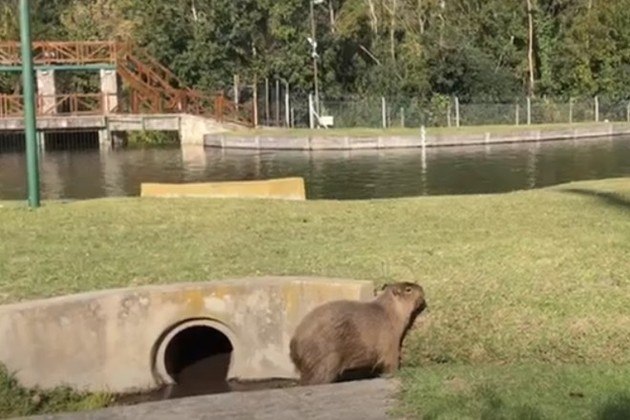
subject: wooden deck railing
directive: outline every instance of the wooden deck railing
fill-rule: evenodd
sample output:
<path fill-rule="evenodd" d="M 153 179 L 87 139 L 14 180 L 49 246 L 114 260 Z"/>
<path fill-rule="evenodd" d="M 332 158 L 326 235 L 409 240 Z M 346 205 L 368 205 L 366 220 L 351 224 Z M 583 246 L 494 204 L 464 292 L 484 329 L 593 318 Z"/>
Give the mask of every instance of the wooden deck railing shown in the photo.
<path fill-rule="evenodd" d="M 68 64 L 116 64 L 117 58 L 120 52 L 126 48 L 126 45 L 110 41 L 66 41 L 62 42 L 40 41 L 35 41 L 33 44 L 33 61 L 35 65 Z M 0 44 L 0 65 L 13 65 L 17 66 L 21 65 L 21 60 L 20 43 L 13 41 L 2 41 Z"/>
<path fill-rule="evenodd" d="M 12 117 L 17 116 L 22 116 L 24 108 L 23 103 L 23 96 L 15 95 L 0 95 L 0 118 Z"/>
<path fill-rule="evenodd" d="M 41 95 L 36 95 L 36 112 L 38 116 L 56 116 L 89 115 L 102 115 L 108 112 L 116 112 L 117 108 L 110 101 L 110 96 L 103 93 L 90 93 L 86 94 Z M 24 97 L 20 95 L 0 95 L 0 118 L 22 117 L 24 109 Z"/>

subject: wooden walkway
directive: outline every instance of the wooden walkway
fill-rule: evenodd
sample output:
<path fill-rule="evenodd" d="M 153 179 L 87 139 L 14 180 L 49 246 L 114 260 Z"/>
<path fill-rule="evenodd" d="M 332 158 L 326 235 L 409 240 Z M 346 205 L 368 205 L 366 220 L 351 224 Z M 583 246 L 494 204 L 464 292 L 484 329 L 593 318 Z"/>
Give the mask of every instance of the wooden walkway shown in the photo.
<path fill-rule="evenodd" d="M 252 110 L 250 104 L 242 104 L 237 107 L 224 97 L 223 92 L 205 92 L 186 86 L 175 74 L 142 48 L 136 45 L 111 41 L 35 41 L 33 45 L 33 60 L 35 69 L 43 71 L 72 70 L 95 71 L 115 71 L 128 90 L 124 96 L 122 92 L 112 93 L 79 93 L 47 94 L 40 92 L 36 95 L 36 112 L 38 116 L 67 116 L 117 114 L 161 114 L 184 113 L 248 126 L 252 124 Z M 20 44 L 16 41 L 0 41 L 0 72 L 21 72 Z M 0 119 L 23 116 L 24 99 L 20 94 L 0 94 Z"/>

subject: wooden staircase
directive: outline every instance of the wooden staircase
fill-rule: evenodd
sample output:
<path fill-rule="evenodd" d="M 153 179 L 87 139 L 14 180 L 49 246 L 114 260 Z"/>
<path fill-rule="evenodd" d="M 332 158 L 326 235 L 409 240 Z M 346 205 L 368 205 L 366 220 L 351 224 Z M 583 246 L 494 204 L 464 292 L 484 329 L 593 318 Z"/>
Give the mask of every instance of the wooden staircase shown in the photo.
<path fill-rule="evenodd" d="M 247 111 L 251 108 L 244 105 L 238 108 L 231 102 L 227 100 L 221 92 L 213 95 L 209 95 L 201 91 L 189 88 L 167 68 L 161 64 L 144 50 L 138 47 L 132 48 L 120 48 L 116 65 L 118 73 L 123 81 L 130 87 L 131 97 L 131 113 L 184 113 L 215 118 L 221 122 L 229 122 L 249 126 L 253 125 L 252 113 Z"/>

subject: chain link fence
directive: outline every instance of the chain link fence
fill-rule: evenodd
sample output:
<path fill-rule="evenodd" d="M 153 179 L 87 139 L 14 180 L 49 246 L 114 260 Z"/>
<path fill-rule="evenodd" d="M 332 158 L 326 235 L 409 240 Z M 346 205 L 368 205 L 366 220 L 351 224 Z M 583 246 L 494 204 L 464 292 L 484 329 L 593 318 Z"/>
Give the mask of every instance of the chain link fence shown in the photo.
<path fill-rule="evenodd" d="M 430 100 L 410 98 L 359 97 L 355 96 L 331 97 L 321 95 L 318 104 L 315 97 L 311 97 L 314 109 L 321 116 L 329 116 L 333 118 L 333 128 L 351 128 L 438 127 L 497 125 L 558 124 L 596 122 L 630 122 L 630 99 L 616 99 L 604 97 L 588 97 L 564 99 L 556 98 L 520 98 L 510 103 L 461 103 L 457 98 L 437 95 Z M 260 89 L 255 102 L 256 106 L 257 122 L 259 126 L 306 128 L 310 127 L 308 95 L 298 95 L 292 93 L 281 83 L 268 90 Z M 317 125 L 317 117 L 312 119 Z M 250 91 L 248 97 L 254 98 Z"/>

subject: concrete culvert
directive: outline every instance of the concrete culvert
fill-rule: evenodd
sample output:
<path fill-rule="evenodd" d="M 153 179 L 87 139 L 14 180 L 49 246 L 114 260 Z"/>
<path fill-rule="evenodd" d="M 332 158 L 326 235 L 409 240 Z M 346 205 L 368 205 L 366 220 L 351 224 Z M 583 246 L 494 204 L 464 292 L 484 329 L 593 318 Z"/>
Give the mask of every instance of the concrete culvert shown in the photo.
<path fill-rule="evenodd" d="M 156 354 L 156 370 L 162 381 L 168 385 L 170 397 L 178 395 L 195 395 L 222 392 L 226 392 L 230 390 L 227 379 L 234 347 L 224 326 L 209 320 L 192 320 L 180 324 L 168 333 L 161 341 Z"/>

